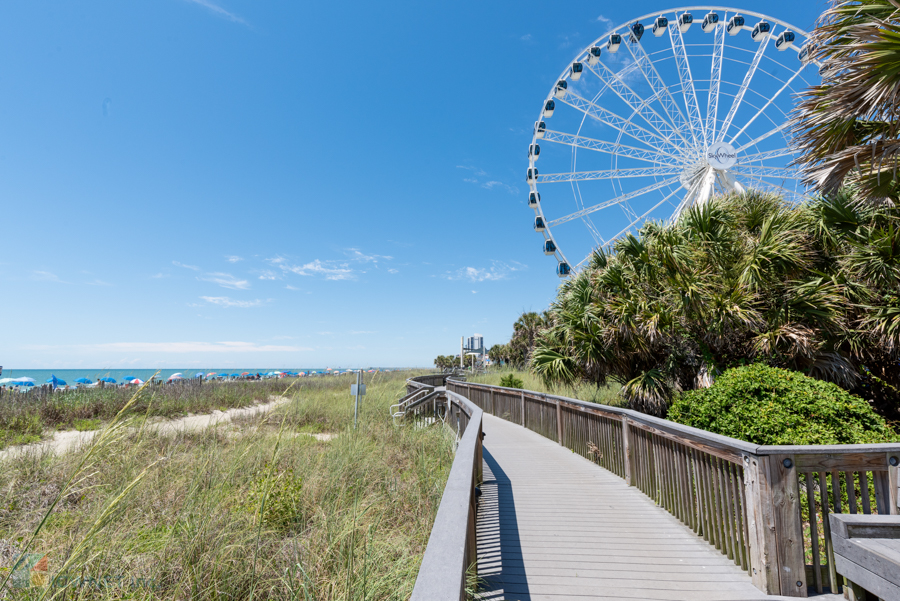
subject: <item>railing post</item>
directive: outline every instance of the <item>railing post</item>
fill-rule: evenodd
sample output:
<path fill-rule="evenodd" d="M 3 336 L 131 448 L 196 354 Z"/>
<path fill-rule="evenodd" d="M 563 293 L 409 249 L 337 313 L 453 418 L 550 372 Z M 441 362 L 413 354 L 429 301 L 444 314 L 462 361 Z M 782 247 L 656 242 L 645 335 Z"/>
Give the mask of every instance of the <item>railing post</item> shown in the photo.
<path fill-rule="evenodd" d="M 800 499 L 799 478 L 795 459 L 792 455 L 768 455 L 768 466 L 775 520 L 775 543 L 778 555 L 778 574 L 780 582 L 780 594 L 786 596 L 807 597 L 807 588 Z"/>
<path fill-rule="evenodd" d="M 490 409 L 490 413 L 493 415 L 497 415 L 494 411 L 494 393 L 493 388 L 490 388 L 489 391 Z"/>
<path fill-rule="evenodd" d="M 750 552 L 752 583 L 763 592 L 770 595 L 807 596 L 799 501 L 799 486 L 796 468 L 791 457 L 786 455 L 761 456 L 745 454 L 743 458 L 744 466 L 744 483 Z"/>
<path fill-rule="evenodd" d="M 623 416 L 622 418 L 623 436 L 623 446 L 625 478 L 626 484 L 630 486 L 632 485 L 631 452 L 630 429 L 628 425 L 627 418 Z"/>
<path fill-rule="evenodd" d="M 526 406 L 524 390 L 520 392 L 521 399 L 521 403 L 522 423 L 521 422 L 522 427 L 526 427 L 526 417 L 525 410 Z"/>
<path fill-rule="evenodd" d="M 563 433 L 561 411 L 561 407 L 559 399 L 554 399 L 556 404 L 556 413 L 557 427 L 558 443 L 563 446 Z"/>
<path fill-rule="evenodd" d="M 900 470 L 900 453 L 888 453 L 887 459 L 888 467 L 889 504 L 889 513 L 892 515 L 900 514 L 900 478 L 898 478 L 898 470 Z"/>

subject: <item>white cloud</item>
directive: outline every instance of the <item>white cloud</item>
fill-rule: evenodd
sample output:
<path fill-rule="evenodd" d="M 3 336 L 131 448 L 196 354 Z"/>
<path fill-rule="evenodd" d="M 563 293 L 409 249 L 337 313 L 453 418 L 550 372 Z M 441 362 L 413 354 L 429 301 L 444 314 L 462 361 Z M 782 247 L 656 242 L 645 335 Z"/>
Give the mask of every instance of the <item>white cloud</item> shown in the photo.
<path fill-rule="evenodd" d="M 399 270 L 393 268 L 389 268 L 388 271 L 389 273 L 394 274 L 399 273 Z"/>
<path fill-rule="evenodd" d="M 161 279 L 170 277 L 170 274 L 158 273 L 149 277 L 156 279 Z"/>
<path fill-rule="evenodd" d="M 503 189 L 512 194 L 518 194 L 519 190 L 515 186 L 511 186 L 502 182 L 498 181 L 489 181 L 481 185 L 481 187 L 490 190 L 496 187 Z"/>
<path fill-rule="evenodd" d="M 285 288 L 289 290 L 296 291 L 300 289 L 290 285 L 286 285 Z"/>
<path fill-rule="evenodd" d="M 457 165 L 456 168 L 461 169 L 472 171 L 476 176 L 486 176 L 487 174 L 485 171 L 479 168 L 471 166 Z"/>
<path fill-rule="evenodd" d="M 313 261 L 299 266 L 281 266 L 285 270 L 298 275 L 306 276 L 321 275 L 330 280 L 351 280 L 356 279 L 356 276 L 346 263 L 336 265 L 329 262 L 327 263 L 317 259 Z"/>
<path fill-rule="evenodd" d="M 260 280 L 275 280 L 277 279 L 277 275 L 273 272 L 270 270 L 265 270 L 259 277 Z"/>
<path fill-rule="evenodd" d="M 613 27 L 613 22 L 602 14 L 598 16 L 596 20 L 605 26 L 609 27 Z"/>
<path fill-rule="evenodd" d="M 452 272 L 448 272 L 444 277 L 450 280 L 468 280 L 473 282 L 492 281 L 507 279 L 511 273 L 522 270 L 528 267 L 516 262 L 510 264 L 498 261 L 493 261 L 491 267 L 487 268 L 464 267 Z"/>
<path fill-rule="evenodd" d="M 472 294 L 477 294 L 477 291 L 473 290 L 472 291 L 471 290 Z"/>
<path fill-rule="evenodd" d="M 231 255 L 225 257 L 227 261 L 231 263 L 235 263 L 243 260 L 243 258 L 238 256 Z"/>
<path fill-rule="evenodd" d="M 201 281 L 205 281 L 215 283 L 222 287 L 230 289 L 243 290 L 249 289 L 251 284 L 246 280 L 241 280 L 227 273 L 216 272 L 206 274 L 202 277 L 197 277 Z"/>
<path fill-rule="evenodd" d="M 390 260 L 394 257 L 379 255 L 369 255 L 362 253 L 358 248 L 347 248 L 345 253 L 351 261 L 356 261 L 366 263 L 376 263 L 382 260 Z"/>
<path fill-rule="evenodd" d="M 200 298 L 208 303 L 228 308 L 236 307 L 237 308 L 247 308 L 256 307 L 262 305 L 262 300 L 258 299 L 251 301 L 247 301 L 235 300 L 228 297 L 219 297 L 201 296 Z"/>
<path fill-rule="evenodd" d="M 173 265 L 177 266 L 196 271 L 200 271 L 200 267 L 191 265 L 183 264 L 177 261 L 172 261 Z"/>
<path fill-rule="evenodd" d="M 240 17 L 228 11 L 209 0 L 185 0 L 188 2 L 202 6 L 217 16 L 218 16 L 239 24 L 248 25 L 246 21 Z"/>
<path fill-rule="evenodd" d="M 56 275 L 50 272 L 44 271 L 34 271 L 31 276 L 31 279 L 37 281 L 53 282 L 62 283 L 62 280 Z"/>
<path fill-rule="evenodd" d="M 32 345 L 26 348 L 33 350 L 75 349 L 82 352 L 149 353 L 201 353 L 205 352 L 222 353 L 261 352 L 284 352 L 311 351 L 311 348 L 277 345 L 261 345 L 252 342 L 230 341 L 220 342 L 129 342 L 75 345 Z"/>
<path fill-rule="evenodd" d="M 526 34 L 518 38 L 522 41 L 529 42 L 533 39 L 531 34 Z"/>

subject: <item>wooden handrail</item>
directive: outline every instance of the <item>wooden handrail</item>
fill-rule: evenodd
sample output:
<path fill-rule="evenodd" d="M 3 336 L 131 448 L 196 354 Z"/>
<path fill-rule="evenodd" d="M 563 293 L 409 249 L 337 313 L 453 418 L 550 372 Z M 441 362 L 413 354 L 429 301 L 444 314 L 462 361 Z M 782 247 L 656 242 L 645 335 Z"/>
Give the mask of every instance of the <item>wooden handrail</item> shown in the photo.
<path fill-rule="evenodd" d="M 900 460 L 900 444 L 785 446 L 757 445 L 622 408 L 606 406 L 538 392 L 451 380 L 446 380 L 447 390 L 464 396 L 487 413 L 512 421 L 560 443 L 625 479 L 628 484 L 637 487 L 748 572 L 756 586 L 768 594 L 805 597 L 811 584 L 820 591 L 827 583 L 833 592 L 839 589 L 829 526 L 831 512 L 898 514 L 898 464 Z M 806 565 L 806 551 L 811 553 L 813 565 Z"/>
<path fill-rule="evenodd" d="M 411 596 L 411 601 L 460 601 L 466 598 L 465 588 L 468 569 L 476 565 L 476 487 L 482 482 L 482 410 L 463 396 L 449 391 L 437 391 L 410 403 L 406 411 L 414 415 L 421 409 L 427 410 L 429 401 L 436 416 L 440 409 L 445 411 L 445 418 L 455 421 L 460 435 L 454 459 Z M 439 399 L 443 407 L 436 406 Z"/>

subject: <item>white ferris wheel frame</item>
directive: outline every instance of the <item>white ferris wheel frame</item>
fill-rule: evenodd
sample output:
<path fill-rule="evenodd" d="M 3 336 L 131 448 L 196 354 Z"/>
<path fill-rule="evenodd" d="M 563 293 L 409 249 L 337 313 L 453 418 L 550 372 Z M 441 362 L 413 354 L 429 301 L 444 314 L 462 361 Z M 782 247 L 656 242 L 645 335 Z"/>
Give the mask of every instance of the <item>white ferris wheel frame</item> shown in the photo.
<path fill-rule="evenodd" d="M 672 215 L 677 216 L 685 207 L 706 202 L 717 189 L 741 192 L 744 188 L 734 175 L 744 178 L 750 186 L 777 192 L 792 192 L 759 178 L 772 176 L 798 180 L 796 170 L 747 164 L 790 155 L 794 152 L 787 148 L 741 156 L 742 163 L 735 169 L 718 170 L 711 167 L 686 184 L 682 179 L 685 159 L 701 157 L 687 155 L 671 142 L 676 136 L 687 142 L 702 143 L 708 148 L 724 139 L 769 43 L 786 29 L 805 39 L 787 47 L 798 54 L 808 41 L 809 33 L 783 20 L 755 11 L 712 5 L 692 5 L 665 9 L 634 18 L 608 30 L 580 51 L 559 75 L 543 102 L 537 123 L 545 120 L 544 107 L 549 100 L 560 101 L 583 112 L 582 125 L 590 115 L 619 131 L 616 141 L 594 140 L 577 134 L 568 134 L 547 129 L 540 138 L 535 127 L 530 148 L 542 141 L 558 142 L 573 148 L 573 169 L 570 173 L 539 174 L 529 182 L 529 192 L 538 195 L 538 183 L 653 176 L 666 178 L 555 219 L 547 220 L 541 201 L 531 208 L 544 224 L 543 239 L 553 243 L 557 263 L 569 266 L 572 274 L 589 259 L 592 252 L 575 266 L 567 260 L 552 232 L 552 228 L 681 181 L 684 183 L 601 245 L 607 246 L 634 227 L 685 187 L 689 190 Z M 759 46 L 721 127 L 716 128 L 727 18 L 736 15 L 755 17 L 772 25 Z M 711 33 L 715 37 L 706 116 L 700 111 L 688 54 L 677 19 L 683 12 L 724 12 Z M 667 33 L 678 70 L 683 100 L 688 115 L 674 99 L 640 40 L 630 41 L 631 25 L 672 15 L 676 17 L 667 24 Z M 602 81 L 594 101 L 609 89 L 634 109 L 626 119 L 573 92 L 565 91 L 563 99 L 557 95 L 557 82 L 569 80 L 574 62 L 580 62 Z M 575 170 L 574 152 L 575 148 L 585 148 L 646 161 L 654 166 L 579 172 Z M 593 45 L 603 47 L 612 34 L 621 34 L 623 45 L 635 60 L 616 73 L 600 61 L 601 70 L 587 66 L 587 57 Z M 797 69 L 782 64 L 790 73 L 785 82 L 730 140 L 732 144 L 759 118 L 809 64 L 822 67 L 817 60 L 800 61 Z M 655 92 L 646 100 L 633 93 L 621 77 L 639 70 Z M 789 124 L 785 120 L 781 125 L 736 148 L 737 155 L 768 137 L 781 132 Z M 623 135 L 638 139 L 646 138 L 662 145 L 655 150 L 622 144 Z M 657 100 L 666 115 L 660 115 L 650 104 Z M 529 169 L 535 169 L 535 157 L 529 152 Z M 752 32 L 754 26 L 745 24 L 740 29 Z M 666 135 L 659 129 L 669 129 Z"/>

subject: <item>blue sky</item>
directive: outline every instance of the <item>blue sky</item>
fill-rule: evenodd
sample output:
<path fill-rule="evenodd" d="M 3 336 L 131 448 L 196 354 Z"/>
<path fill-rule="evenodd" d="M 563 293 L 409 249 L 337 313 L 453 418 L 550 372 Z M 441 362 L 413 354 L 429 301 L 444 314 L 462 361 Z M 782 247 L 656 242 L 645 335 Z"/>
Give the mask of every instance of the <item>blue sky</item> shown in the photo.
<path fill-rule="evenodd" d="M 0 364 L 13 368 L 429 365 L 436 354 L 456 352 L 460 335 L 483 334 L 487 345 L 507 341 L 513 321 L 524 310 L 542 310 L 552 301 L 559 281 L 532 228 L 524 178 L 531 125 L 551 84 L 574 55 L 614 23 L 670 6 L 656 2 L 335 2 L 315 3 L 220 0 L 156 0 L 152 2 L 9 2 L 0 7 L 0 224 Z M 825 3 L 753 1 L 751 8 L 809 29 Z"/>

